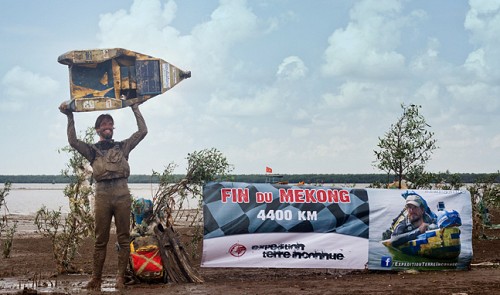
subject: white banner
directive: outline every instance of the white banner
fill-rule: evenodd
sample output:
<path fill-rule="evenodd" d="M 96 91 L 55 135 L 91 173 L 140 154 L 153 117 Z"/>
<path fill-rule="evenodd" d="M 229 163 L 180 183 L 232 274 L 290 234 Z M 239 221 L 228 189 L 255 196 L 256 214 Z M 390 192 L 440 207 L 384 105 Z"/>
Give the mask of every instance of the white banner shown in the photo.
<path fill-rule="evenodd" d="M 472 259 L 472 212 L 469 191 L 368 189 L 328 187 L 324 186 L 282 185 L 255 183 L 218 182 L 204 185 L 204 238 L 202 267 L 259 267 L 304 268 L 373 269 L 387 270 L 410 269 L 467 269 Z"/>

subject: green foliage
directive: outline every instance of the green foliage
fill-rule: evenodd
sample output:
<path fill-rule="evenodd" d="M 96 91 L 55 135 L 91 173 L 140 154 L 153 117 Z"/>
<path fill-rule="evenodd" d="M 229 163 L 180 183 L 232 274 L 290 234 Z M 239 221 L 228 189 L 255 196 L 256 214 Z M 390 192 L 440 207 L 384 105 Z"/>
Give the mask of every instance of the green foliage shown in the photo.
<path fill-rule="evenodd" d="M 384 184 L 380 182 L 376 181 L 377 182 L 374 182 L 368 185 L 368 188 L 374 188 L 378 189 L 383 188 L 387 188 L 387 184 Z"/>
<path fill-rule="evenodd" d="M 401 187 L 401 182 L 406 174 L 416 174 L 423 171 L 425 164 L 430 158 L 434 149 L 436 149 L 436 141 L 433 137 L 434 133 L 427 130 L 429 126 L 426 122 L 425 118 L 419 112 L 420 106 L 412 105 L 408 106 L 402 105 L 403 113 L 396 123 L 391 125 L 390 129 L 383 138 L 379 137 L 378 150 L 374 150 L 376 160 L 374 165 L 381 170 L 396 176 L 399 183 L 399 187 Z"/>
<path fill-rule="evenodd" d="M 90 204 L 89 199 L 93 192 L 89 182 L 90 174 L 88 169 L 89 165 L 88 161 L 79 153 L 68 145 L 60 150 L 69 153 L 71 157 L 68 163 L 62 173 L 71 182 L 64 188 L 64 194 L 68 198 L 69 206 L 69 212 L 65 217 L 60 208 L 57 210 L 49 210 L 44 206 L 36 212 L 35 224 L 39 233 L 51 239 L 54 258 L 57 264 L 59 273 L 70 273 L 75 272 L 75 267 L 71 264 L 78 253 L 78 249 L 83 238 L 90 236 L 94 230 L 94 219 Z M 82 141 L 89 143 L 92 141 L 94 133 L 93 128 L 88 128 Z"/>
<path fill-rule="evenodd" d="M 160 181 L 158 190 L 153 198 L 154 208 L 153 216 L 159 218 L 162 222 L 168 226 L 179 224 L 185 225 L 193 228 L 192 239 L 188 246 L 194 256 L 196 247 L 203 237 L 202 227 L 203 221 L 202 207 L 203 195 L 203 185 L 207 182 L 225 178 L 232 169 L 226 158 L 221 152 L 214 148 L 198 151 L 188 154 L 188 165 L 185 177 L 174 183 L 174 177 L 172 173 L 176 167 L 174 163 L 169 164 L 161 174 L 154 171 L 153 176 L 158 177 Z M 188 208 L 188 204 L 190 200 L 194 200 L 197 204 L 197 208 Z"/>
<path fill-rule="evenodd" d="M 224 178 L 232 170 L 232 166 L 228 163 L 226 158 L 221 152 L 214 148 L 210 149 L 206 149 L 201 151 L 195 151 L 187 156 L 188 164 L 187 173 L 185 179 L 189 181 L 190 184 L 196 184 L 200 185 L 209 181 L 213 181 L 219 178 Z"/>
<path fill-rule="evenodd" d="M 492 225 L 491 224 L 489 213 L 489 208 L 500 208 L 500 186 L 498 182 L 500 178 L 500 171 L 497 172 L 480 179 L 475 183 L 467 187 L 467 188 L 471 194 L 472 200 L 473 218 L 475 235 L 481 238 L 488 238 L 485 234 L 484 227 Z"/>
<path fill-rule="evenodd" d="M 2 254 L 4 258 L 9 258 L 12 248 L 14 235 L 16 231 L 17 227 L 17 221 L 11 226 L 6 228 L 5 233 L 5 238 L 2 243 L 3 248 L 2 250 Z"/>
<path fill-rule="evenodd" d="M 17 227 L 17 220 L 11 226 L 7 216 L 8 210 L 6 204 L 6 198 L 9 193 L 11 188 L 11 182 L 6 182 L 3 189 L 0 189 L 0 209 L 4 208 L 4 213 L 0 221 L 0 238 L 4 237 L 2 241 L 2 253 L 4 258 L 9 258 L 11 253 L 14 235 L 16 231 Z"/>
<path fill-rule="evenodd" d="M 498 182 L 500 178 L 500 170 L 495 173 L 491 174 L 477 182 L 474 187 L 479 189 L 476 190 L 482 192 L 482 198 L 486 206 L 489 207 L 500 208 L 500 186 Z"/>
<path fill-rule="evenodd" d="M 461 175 L 456 173 L 452 174 L 448 171 L 441 173 L 431 173 L 423 171 L 423 167 L 413 170 L 405 176 L 408 181 L 408 188 L 413 189 L 431 189 L 454 190 L 458 190 L 464 186 Z"/>
<path fill-rule="evenodd" d="M 10 182 L 6 182 L 5 184 L 4 182 L 4 188 L 2 189 L 0 189 L 0 209 L 3 207 L 5 207 L 5 200 L 10 191 L 11 187 L 11 183 Z"/>

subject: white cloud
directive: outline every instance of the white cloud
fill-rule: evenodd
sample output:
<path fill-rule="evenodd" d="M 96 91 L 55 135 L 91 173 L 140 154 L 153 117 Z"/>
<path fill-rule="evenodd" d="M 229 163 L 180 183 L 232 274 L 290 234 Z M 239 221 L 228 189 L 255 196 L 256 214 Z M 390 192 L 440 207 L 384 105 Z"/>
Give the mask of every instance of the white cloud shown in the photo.
<path fill-rule="evenodd" d="M 469 1 L 470 7 L 465 19 L 464 26 L 470 33 L 470 40 L 477 49 L 470 53 L 465 64 L 465 68 L 476 74 L 480 79 L 490 81 L 497 81 L 500 76 L 500 68 L 494 65 L 500 64 L 500 40 L 498 37 L 500 34 L 500 2 L 496 1 L 474 0 Z"/>
<path fill-rule="evenodd" d="M 439 40 L 434 38 L 430 38 L 427 43 L 427 47 L 423 53 L 415 57 L 410 63 L 409 68 L 415 73 L 423 73 L 427 75 L 433 72 L 431 71 L 439 70 L 435 63 L 439 63 L 438 54 L 439 56 L 439 45 L 440 47 Z"/>
<path fill-rule="evenodd" d="M 174 18 L 176 7 L 175 2 L 169 1 L 162 7 L 161 1 L 156 0 L 150 1 L 135 0 L 132 5 L 129 12 L 123 9 L 121 9 L 113 13 L 108 13 L 101 15 L 99 23 L 100 30 L 98 37 L 103 44 L 110 43 L 114 44 L 119 43 L 131 44 L 136 42 L 139 46 L 143 42 L 151 43 L 150 38 L 161 33 L 161 29 L 170 23 Z M 125 34 L 117 34 L 118 32 L 127 33 Z"/>
<path fill-rule="evenodd" d="M 215 116 L 264 116 L 268 114 L 273 110 L 280 105 L 280 103 L 277 98 L 283 97 L 278 88 L 266 88 L 257 93 L 247 97 L 237 97 L 238 93 L 231 92 L 231 93 L 220 91 L 216 91 L 212 94 L 209 102 L 207 111 L 208 111 Z"/>
<path fill-rule="evenodd" d="M 284 26 L 290 22 L 295 21 L 297 20 L 297 16 L 295 12 L 289 10 L 283 13 L 282 12 L 279 16 L 273 17 L 271 17 L 268 21 L 267 19 L 268 28 L 264 31 L 264 35 L 280 29 Z"/>
<path fill-rule="evenodd" d="M 335 30 L 328 40 L 329 45 L 325 52 L 326 63 L 322 69 L 325 74 L 343 77 L 371 78 L 379 79 L 383 77 L 397 77 L 404 71 L 405 57 L 395 50 L 400 42 L 401 29 L 407 21 L 398 15 L 401 9 L 401 2 L 393 0 L 385 1 L 366 1 L 356 2 L 350 13 L 351 21 L 346 27 Z"/>
<path fill-rule="evenodd" d="M 38 141 L 48 136 L 65 144 L 65 120 L 56 108 L 61 96 L 66 98 L 54 79 L 67 85 L 67 75 L 55 61 L 46 62 L 47 51 L 57 57 L 62 46 L 70 50 L 75 46 L 122 47 L 161 58 L 193 73 L 192 77 L 165 94 L 140 106 L 151 132 L 131 157 L 134 173 L 149 173 L 152 166 L 174 162 L 183 165 L 187 152 L 212 147 L 220 149 L 236 167 L 236 173 L 261 172 L 267 164 L 280 173 L 360 173 L 373 171 L 371 163 L 378 136 L 382 136 L 401 113 L 400 103 L 419 103 L 441 147 L 429 165 L 432 170 L 468 172 L 497 171 L 498 167 L 490 157 L 498 150 L 499 142 L 497 129 L 500 109 L 500 72 L 499 1 L 469 1 L 470 9 L 454 1 L 445 1 L 437 7 L 427 1 L 417 3 L 395 0 L 321 1 L 313 5 L 303 2 L 225 0 L 209 1 L 138 0 L 122 2 L 115 0 L 103 5 L 86 5 L 90 18 L 74 18 L 75 27 L 88 29 L 87 34 L 68 35 L 59 18 L 63 15 L 57 9 L 49 10 L 51 22 L 35 23 L 30 10 L 22 22 L 19 18 L 3 19 L 3 32 L 12 35 L 8 48 L 18 48 L 19 52 L 6 51 L 0 64 L 1 104 L 3 119 L 2 137 L 10 138 L 20 126 L 39 126 L 34 133 L 19 134 L 23 142 Z M 111 111 L 117 122 L 116 139 L 124 139 L 136 128 L 131 110 Z M 29 109 L 21 103 L 42 99 L 48 103 L 32 104 L 41 108 L 22 117 L 11 111 Z M 96 113 L 77 114 L 77 130 L 93 124 Z M 13 28 L 37 28 L 52 35 L 33 34 L 28 39 L 20 32 L 8 31 Z M 22 169 L 18 159 L 1 167 L 5 174 Z M 28 51 L 31 44 L 43 44 L 51 50 Z M 88 21 L 100 16 L 96 34 Z M 40 149 L 35 156 L 41 159 L 52 151 Z M 57 79 L 47 76 L 51 71 L 62 74 Z M 6 158 L 15 158 L 10 150 L 5 150 Z M 66 37 L 49 39 L 51 35 Z"/>
<path fill-rule="evenodd" d="M 480 25 L 467 26 L 477 50 L 471 54 L 463 66 L 445 63 L 440 57 L 441 48 L 448 45 L 435 36 L 426 34 L 427 43 L 413 50 L 409 56 L 400 46 L 409 39 L 408 31 L 417 30 L 421 19 L 431 20 L 423 10 L 405 11 L 404 2 L 394 0 L 354 2 L 349 14 L 349 22 L 343 27 L 336 27 L 328 39 L 328 46 L 324 52 L 324 65 L 319 69 L 307 66 L 300 54 L 289 55 L 276 64 L 275 81 L 271 80 L 264 84 L 251 76 L 260 74 L 252 59 L 241 56 L 234 48 L 251 43 L 264 35 L 285 30 L 287 22 L 300 22 L 301 13 L 288 10 L 272 13 L 264 19 L 256 15 L 246 1 L 221 0 L 209 16 L 181 33 L 173 24 L 180 2 L 142 1 L 136 0 L 130 9 L 101 15 L 100 28 L 101 45 L 108 47 L 123 47 L 160 57 L 185 69 L 192 70 L 194 76 L 168 94 L 144 105 L 143 110 L 149 114 L 151 129 L 161 133 L 162 143 L 179 142 L 172 156 L 202 144 L 214 145 L 227 152 L 232 161 L 250 171 L 267 159 L 272 159 L 286 169 L 299 171 L 310 163 L 323 171 L 329 171 L 324 159 L 341 161 L 338 167 L 365 159 L 370 166 L 372 138 L 383 134 L 400 112 L 400 103 L 420 103 L 430 115 L 429 123 L 440 122 L 445 134 L 456 136 L 464 131 L 452 130 L 457 124 L 467 126 L 475 115 L 466 110 L 480 110 L 480 105 L 474 104 L 474 98 L 489 103 L 491 111 L 497 109 L 496 94 L 484 78 L 481 84 L 474 77 L 488 77 L 493 56 L 490 37 L 479 31 L 487 27 L 490 32 L 495 32 L 494 17 L 478 8 L 480 4 L 471 3 L 471 10 L 479 11 L 472 19 Z M 452 145 L 453 137 L 444 137 L 444 146 Z M 313 77 L 317 72 L 322 72 L 324 77 Z M 459 145 L 469 145 L 467 137 Z M 167 118 L 171 123 L 159 124 Z M 230 138 L 220 134 L 232 134 Z"/>
<path fill-rule="evenodd" d="M 488 65 L 486 64 L 485 57 L 485 53 L 484 49 L 480 48 L 470 53 L 467 58 L 464 64 L 464 68 L 471 72 L 475 75 L 483 80 L 487 79 L 488 71 Z"/>
<path fill-rule="evenodd" d="M 390 84 L 388 85 L 381 83 L 364 82 L 348 81 L 339 86 L 337 93 L 326 93 L 323 95 L 323 99 L 327 106 L 332 109 L 345 109 L 350 108 L 354 110 L 371 109 L 388 108 L 392 110 L 399 108 L 400 103 L 404 102 L 406 95 L 405 90 Z"/>
<path fill-rule="evenodd" d="M 479 116 L 500 111 L 500 101 L 498 98 L 500 95 L 500 87 L 493 87 L 490 85 L 480 82 L 472 82 L 465 84 L 457 84 L 448 86 L 447 90 L 455 101 L 456 103 L 460 103 L 466 112 L 478 111 L 477 115 Z"/>
<path fill-rule="evenodd" d="M 16 111 L 27 105 L 31 102 L 43 100 L 50 98 L 56 93 L 59 87 L 59 83 L 51 78 L 43 76 L 25 69 L 18 66 L 15 66 L 4 75 L 1 81 L 2 87 L 4 94 L 4 100 L 0 108 L 2 110 L 7 110 Z"/>
<path fill-rule="evenodd" d="M 2 83 L 5 87 L 5 93 L 9 96 L 16 98 L 31 98 L 35 99 L 49 95 L 54 92 L 59 87 L 59 83 L 49 77 L 45 77 L 20 67 L 16 66 L 7 72 L 2 79 Z"/>
<path fill-rule="evenodd" d="M 304 137 L 308 136 L 311 132 L 310 133 L 310 128 L 300 127 L 293 127 L 292 130 L 291 135 L 294 137 Z"/>
<path fill-rule="evenodd" d="M 285 58 L 278 68 L 277 75 L 278 78 L 288 80 L 297 80 L 302 78 L 306 76 L 308 69 L 300 58 L 296 56 L 290 56 Z"/>
<path fill-rule="evenodd" d="M 245 40 L 257 32 L 257 18 L 244 0 L 229 1 L 221 0 L 219 5 L 211 14 L 209 20 L 195 25 L 187 35 L 182 35 L 171 23 L 175 16 L 177 7 L 174 1 L 169 1 L 165 4 L 158 0 L 145 1 L 135 0 L 129 12 L 122 10 L 112 13 L 101 15 L 99 35 L 102 47 L 123 47 L 161 58 L 182 68 L 193 72 L 193 77 L 190 82 L 192 86 L 199 89 L 223 83 L 222 76 L 227 78 L 235 61 L 228 60 L 230 50 L 234 45 Z"/>
<path fill-rule="evenodd" d="M 495 136 L 491 139 L 491 145 L 493 149 L 500 149 L 500 134 L 499 134 Z"/>
<path fill-rule="evenodd" d="M 496 36 L 499 29 L 500 17 L 499 13 L 500 11 L 500 2 L 496 1 L 482 0 L 469 0 L 470 9 L 466 16 L 464 24 L 465 28 L 473 32 L 472 41 L 477 42 L 498 42 Z"/>

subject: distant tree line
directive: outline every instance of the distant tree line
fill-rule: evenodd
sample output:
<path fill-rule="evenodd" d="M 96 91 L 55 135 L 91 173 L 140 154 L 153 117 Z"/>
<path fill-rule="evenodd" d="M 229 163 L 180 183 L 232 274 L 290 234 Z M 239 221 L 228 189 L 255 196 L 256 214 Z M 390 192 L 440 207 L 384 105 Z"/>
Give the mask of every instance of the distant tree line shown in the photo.
<path fill-rule="evenodd" d="M 302 182 L 310 184 L 320 184 L 324 183 L 343 184 L 374 183 L 390 183 L 395 180 L 394 176 L 385 174 L 291 174 L 275 175 L 253 174 L 239 174 L 237 175 L 229 175 L 220 181 L 244 182 L 255 183 L 264 183 L 268 182 L 273 183 L 280 182 L 297 183 Z M 0 183 L 70 183 L 71 179 L 63 175 L 0 175 Z M 454 178 L 459 178 L 462 183 L 474 183 L 478 180 L 483 179 L 489 175 L 488 173 L 460 173 L 452 174 L 448 172 L 435 173 L 436 178 L 447 182 Z M 129 183 L 159 183 L 159 177 L 154 175 L 131 175 L 129 178 Z M 183 179 L 184 175 L 173 175 L 173 182 Z M 495 183 L 500 183 L 500 177 L 496 177 Z"/>

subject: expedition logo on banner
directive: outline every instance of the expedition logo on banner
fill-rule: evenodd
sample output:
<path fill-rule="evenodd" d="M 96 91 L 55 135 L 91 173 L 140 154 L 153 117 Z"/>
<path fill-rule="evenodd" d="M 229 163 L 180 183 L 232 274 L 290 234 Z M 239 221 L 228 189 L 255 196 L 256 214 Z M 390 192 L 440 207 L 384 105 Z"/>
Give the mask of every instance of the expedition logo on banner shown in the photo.
<path fill-rule="evenodd" d="M 412 191 L 408 190 L 341 188 L 336 187 L 225 182 L 215 182 L 204 185 L 204 234 L 202 267 L 259 267 L 363 269 L 367 268 L 387 270 L 404 269 L 467 269 L 472 259 L 472 212 L 469 191 L 423 190 Z M 419 219 L 425 224 L 420 227 L 415 224 Z"/>

